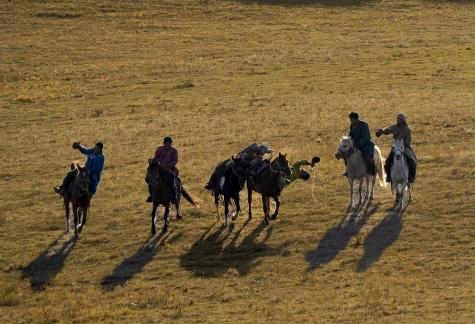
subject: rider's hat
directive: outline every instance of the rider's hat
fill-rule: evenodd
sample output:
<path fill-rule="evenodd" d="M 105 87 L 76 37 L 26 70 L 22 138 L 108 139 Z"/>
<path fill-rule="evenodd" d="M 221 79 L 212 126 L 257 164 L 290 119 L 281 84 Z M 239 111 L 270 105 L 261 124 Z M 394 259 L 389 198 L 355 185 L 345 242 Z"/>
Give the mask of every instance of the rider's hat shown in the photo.
<path fill-rule="evenodd" d="M 163 141 L 163 143 L 172 143 L 173 141 L 173 140 L 170 136 L 166 136 Z"/>

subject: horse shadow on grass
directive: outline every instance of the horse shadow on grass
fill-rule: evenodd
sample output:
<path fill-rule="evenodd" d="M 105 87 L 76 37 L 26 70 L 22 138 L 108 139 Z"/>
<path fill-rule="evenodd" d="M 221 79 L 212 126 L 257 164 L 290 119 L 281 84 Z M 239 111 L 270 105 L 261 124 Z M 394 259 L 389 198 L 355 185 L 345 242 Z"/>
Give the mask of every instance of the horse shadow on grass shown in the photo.
<path fill-rule="evenodd" d="M 70 237 L 65 235 L 62 235 L 48 246 L 44 251 L 33 260 L 25 267 L 21 270 L 21 278 L 24 279 L 29 278 L 30 282 L 30 288 L 34 291 L 41 291 L 45 289 L 47 285 L 49 285 L 56 275 L 60 272 L 64 265 L 67 257 L 74 247 L 78 239 L 74 236 Z"/>
<path fill-rule="evenodd" d="M 386 215 L 372 230 L 366 237 L 363 244 L 364 248 L 364 254 L 356 269 L 357 272 L 363 272 L 379 260 L 385 250 L 399 238 L 403 225 L 402 218 L 405 208 L 402 210 L 390 210 Z"/>
<path fill-rule="evenodd" d="M 101 280 L 102 289 L 108 291 L 113 290 L 119 286 L 123 286 L 128 280 L 132 279 L 135 274 L 141 272 L 146 264 L 150 262 L 155 255 L 159 252 L 165 241 L 165 240 L 172 231 L 168 232 L 160 232 L 160 234 L 147 239 L 141 247 L 137 250 L 135 254 L 125 259 L 114 269 L 112 273 Z M 169 240 L 175 240 L 183 234 L 179 233 Z"/>
<path fill-rule="evenodd" d="M 347 213 L 340 223 L 327 231 L 315 249 L 305 253 L 305 258 L 308 263 L 308 267 L 307 271 L 311 272 L 320 267 L 331 262 L 338 254 L 341 251 L 345 249 L 352 237 L 358 234 L 361 229 L 367 222 L 370 216 L 378 210 L 379 204 L 372 205 L 363 203 L 355 212 Z"/>
<path fill-rule="evenodd" d="M 286 248 L 289 244 L 288 242 L 282 244 L 277 247 L 268 247 L 267 242 L 272 235 L 273 227 L 269 226 L 262 222 L 254 229 L 237 245 L 238 237 L 249 222 L 248 219 L 236 232 L 227 245 L 225 245 L 234 228 L 234 224 L 231 224 L 229 228 L 220 228 L 212 234 L 209 234 L 214 225 L 210 226 L 192 246 L 188 252 L 180 257 L 180 266 L 189 271 L 195 276 L 208 277 L 216 277 L 224 275 L 231 269 L 235 269 L 240 276 L 244 276 L 248 274 L 252 268 L 262 262 L 262 258 L 268 256 L 280 255 L 282 250 Z M 265 229 L 265 234 L 263 238 L 259 239 L 260 235 Z"/>

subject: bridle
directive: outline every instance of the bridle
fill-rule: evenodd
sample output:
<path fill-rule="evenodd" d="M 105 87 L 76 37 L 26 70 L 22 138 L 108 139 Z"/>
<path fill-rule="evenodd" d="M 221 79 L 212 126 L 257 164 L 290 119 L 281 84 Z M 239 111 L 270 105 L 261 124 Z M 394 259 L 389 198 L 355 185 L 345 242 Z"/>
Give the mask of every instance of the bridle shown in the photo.
<path fill-rule="evenodd" d="M 394 157 L 395 161 L 399 161 L 402 171 L 403 170 L 404 176 L 407 180 L 409 175 L 404 172 L 403 164 L 402 160 L 404 159 L 404 147 L 400 147 L 400 146 L 395 144 L 393 147 Z"/>
<path fill-rule="evenodd" d="M 337 147 L 337 152 L 339 156 L 346 158 L 347 158 L 352 154 L 353 154 L 355 150 L 353 146 L 350 142 L 350 147 L 346 152 L 344 151 L 340 148 L 341 144 L 341 142 L 338 148 Z M 352 141 L 350 140 L 344 140 L 347 141 Z"/>
<path fill-rule="evenodd" d="M 287 176 L 284 171 L 280 169 L 282 167 L 278 165 L 280 163 L 276 160 L 279 158 L 274 159 L 269 165 L 270 170 L 274 173 L 278 173 L 280 175 L 284 177 L 288 177 Z M 277 165 L 279 169 L 275 169 L 273 168 L 273 164 L 275 164 Z M 288 167 L 288 161 L 287 163 L 287 168 L 291 169 Z"/>

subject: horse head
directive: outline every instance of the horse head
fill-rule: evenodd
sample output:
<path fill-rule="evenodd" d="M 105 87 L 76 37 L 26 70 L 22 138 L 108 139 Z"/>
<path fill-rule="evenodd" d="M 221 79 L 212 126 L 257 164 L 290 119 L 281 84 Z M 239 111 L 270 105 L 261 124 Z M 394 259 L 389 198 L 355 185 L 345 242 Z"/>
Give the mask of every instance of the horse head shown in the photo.
<path fill-rule="evenodd" d="M 79 188 L 81 192 L 88 192 L 89 188 L 90 177 L 89 176 L 89 171 L 87 168 L 77 165 L 76 167 L 78 171 L 78 172 L 75 179 L 75 185 Z"/>
<path fill-rule="evenodd" d="M 291 174 L 290 165 L 289 167 L 289 162 L 287 159 L 287 154 L 283 154 L 279 152 L 279 153 L 278 157 L 273 160 L 271 164 L 271 168 L 275 171 L 282 172 L 285 176 L 289 177 Z"/>
<path fill-rule="evenodd" d="M 238 158 L 240 157 L 236 158 L 233 156 L 232 155 L 232 160 L 233 162 L 232 167 L 232 171 L 234 175 L 240 179 L 244 179 L 246 175 L 247 168 L 249 167 L 250 163 L 244 159 Z"/>
<path fill-rule="evenodd" d="M 343 136 L 341 139 L 337 149 L 335 153 L 335 158 L 338 160 L 343 157 L 347 157 L 353 148 L 353 142 L 351 138 L 347 136 Z"/>
<path fill-rule="evenodd" d="M 403 154 L 404 152 L 404 143 L 402 139 L 397 139 L 392 146 L 393 148 L 394 155 L 397 160 L 399 160 Z"/>

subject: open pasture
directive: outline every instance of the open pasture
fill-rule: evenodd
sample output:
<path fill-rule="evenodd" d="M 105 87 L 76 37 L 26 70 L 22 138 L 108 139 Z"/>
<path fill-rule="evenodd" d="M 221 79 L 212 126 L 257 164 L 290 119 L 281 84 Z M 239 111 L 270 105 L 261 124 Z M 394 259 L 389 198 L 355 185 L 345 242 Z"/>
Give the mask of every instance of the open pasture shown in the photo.
<path fill-rule="evenodd" d="M 475 127 L 475 2 L 467 1 L 381 0 L 232 1 L 222 0 L 107 1 L 0 1 L 0 322 L 151 322 L 155 321 L 220 322 L 314 321 L 325 322 L 471 322 L 475 316 Z M 342 175 L 344 164 L 333 155 L 341 135 L 347 135 L 349 111 L 357 110 L 373 131 L 393 123 L 398 112 L 404 112 L 413 131 L 413 146 L 419 158 L 418 178 L 413 192 L 414 200 L 403 213 L 391 212 L 393 197 L 388 189 L 376 188 L 374 205 L 347 215 L 348 184 Z M 244 191 L 241 196 L 244 213 L 228 229 L 220 230 L 212 198 L 203 188 L 215 164 L 253 141 L 268 141 L 275 150 L 286 152 L 291 160 L 321 156 L 313 182 L 297 182 L 284 190 L 279 218 L 269 226 L 263 226 L 261 203 L 255 195 L 254 218 L 248 222 Z M 144 180 L 146 162 L 165 135 L 173 136 L 180 155 L 179 167 L 182 179 L 195 196 L 205 201 L 198 210 L 183 202 L 184 221 L 172 221 L 169 233 L 150 238 L 150 205 L 145 203 L 146 191 Z M 51 190 L 62 179 L 71 161 L 83 158 L 70 148 L 76 139 L 84 144 L 104 141 L 106 165 L 98 192 L 92 202 L 88 224 L 77 241 L 63 235 L 65 221 L 61 201 Z M 385 157 L 390 150 L 390 137 L 375 139 Z"/>

